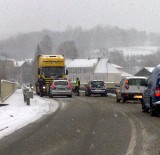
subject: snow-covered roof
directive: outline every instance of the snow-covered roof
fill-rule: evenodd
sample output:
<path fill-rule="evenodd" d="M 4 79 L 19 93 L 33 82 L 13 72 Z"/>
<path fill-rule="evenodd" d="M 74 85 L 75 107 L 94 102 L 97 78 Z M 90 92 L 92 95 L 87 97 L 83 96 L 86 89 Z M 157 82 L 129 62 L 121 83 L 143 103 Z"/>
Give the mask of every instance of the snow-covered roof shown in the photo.
<path fill-rule="evenodd" d="M 21 60 L 22 61 L 17 61 L 16 63 L 16 67 L 21 67 L 25 61 Z"/>
<path fill-rule="evenodd" d="M 65 59 L 65 64 L 66 66 L 70 64 L 69 63 L 73 60 L 71 59 Z"/>
<path fill-rule="evenodd" d="M 156 68 L 154 67 L 145 67 L 145 69 L 149 71 L 150 73 Z"/>
<path fill-rule="evenodd" d="M 115 64 L 111 64 L 114 65 L 117 69 L 121 69 L 124 68 L 120 66 Z"/>
<path fill-rule="evenodd" d="M 5 60 L 7 59 L 3 56 L 0 56 L 0 60 Z"/>
<path fill-rule="evenodd" d="M 123 71 L 122 70 L 121 75 L 122 77 L 126 77 L 133 76 L 133 75 Z"/>
<path fill-rule="evenodd" d="M 98 59 L 75 59 L 72 61 L 66 66 L 67 68 L 72 67 L 94 67 L 94 65 L 96 65 L 98 61 Z"/>
<path fill-rule="evenodd" d="M 25 59 L 26 62 L 31 65 L 32 64 L 34 60 L 32 59 Z"/>
<path fill-rule="evenodd" d="M 148 79 L 146 77 L 142 76 L 130 76 L 125 78 L 129 79 Z"/>
<path fill-rule="evenodd" d="M 120 73 L 120 72 L 113 64 L 109 63 L 108 64 L 108 59 L 100 59 L 97 65 L 94 73 Z"/>

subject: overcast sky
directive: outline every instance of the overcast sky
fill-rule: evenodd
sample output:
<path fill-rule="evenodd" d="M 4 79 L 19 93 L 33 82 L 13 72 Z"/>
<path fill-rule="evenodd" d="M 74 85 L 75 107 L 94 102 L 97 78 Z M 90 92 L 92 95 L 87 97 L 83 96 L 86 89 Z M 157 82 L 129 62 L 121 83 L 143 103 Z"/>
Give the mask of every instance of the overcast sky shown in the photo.
<path fill-rule="evenodd" d="M 122 28 L 135 28 L 139 30 L 144 30 L 148 32 L 160 32 L 160 0 L 0 0 L 0 38 L 2 38 L 17 33 L 29 32 L 34 31 L 40 31 L 43 29 L 60 30 L 64 30 L 68 25 L 73 27 L 80 26 L 85 29 L 91 28 L 97 25 L 104 25 L 118 26 Z"/>

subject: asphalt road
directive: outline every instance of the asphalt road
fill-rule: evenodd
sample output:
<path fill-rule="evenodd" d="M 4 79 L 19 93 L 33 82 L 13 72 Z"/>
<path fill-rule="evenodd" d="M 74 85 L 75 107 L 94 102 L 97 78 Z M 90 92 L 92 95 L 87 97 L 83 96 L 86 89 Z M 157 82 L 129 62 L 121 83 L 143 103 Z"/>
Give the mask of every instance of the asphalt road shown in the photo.
<path fill-rule="evenodd" d="M 58 111 L 53 114 L 47 115 L 38 121 L 31 124 L 0 140 L 0 155 L 126 155 L 156 155 L 160 154 L 160 117 L 151 117 L 149 114 L 141 112 L 141 103 L 134 103 L 130 102 L 126 103 L 116 103 L 115 98 L 111 97 L 102 97 L 94 96 L 90 97 L 80 96 L 75 96 L 72 98 L 55 98 L 60 103 L 60 107 Z"/>

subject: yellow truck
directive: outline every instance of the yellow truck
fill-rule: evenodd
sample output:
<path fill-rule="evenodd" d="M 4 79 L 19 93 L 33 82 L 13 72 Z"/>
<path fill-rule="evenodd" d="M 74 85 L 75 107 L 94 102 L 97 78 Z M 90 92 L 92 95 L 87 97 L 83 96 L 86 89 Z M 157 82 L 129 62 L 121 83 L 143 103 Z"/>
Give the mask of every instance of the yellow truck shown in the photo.
<path fill-rule="evenodd" d="M 35 62 L 36 68 L 36 76 L 37 74 L 35 81 L 36 79 L 36 93 L 39 94 L 40 94 L 40 92 L 38 84 L 38 80 L 41 75 L 44 78 L 45 82 L 45 86 L 43 88 L 44 95 L 49 95 L 50 87 L 54 79 L 66 79 L 66 74 L 67 76 L 68 72 L 69 71 L 65 70 L 65 60 L 63 55 L 38 55 Z"/>

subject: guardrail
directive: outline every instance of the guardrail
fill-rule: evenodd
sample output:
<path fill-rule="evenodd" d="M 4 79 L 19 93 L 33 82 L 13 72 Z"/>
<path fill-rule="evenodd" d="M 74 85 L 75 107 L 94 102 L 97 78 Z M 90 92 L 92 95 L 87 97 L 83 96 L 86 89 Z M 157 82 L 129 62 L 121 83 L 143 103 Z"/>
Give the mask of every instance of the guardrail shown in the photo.
<path fill-rule="evenodd" d="M 24 101 L 25 103 L 26 101 L 27 105 L 30 105 L 30 98 L 33 98 L 33 91 L 32 91 L 28 88 L 24 86 L 23 85 L 23 89 Z"/>
<path fill-rule="evenodd" d="M 3 102 L 16 91 L 18 87 L 17 83 L 4 80 L 1 80 L 1 102 Z"/>

